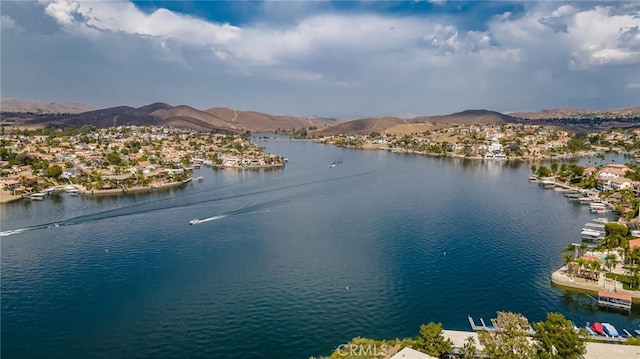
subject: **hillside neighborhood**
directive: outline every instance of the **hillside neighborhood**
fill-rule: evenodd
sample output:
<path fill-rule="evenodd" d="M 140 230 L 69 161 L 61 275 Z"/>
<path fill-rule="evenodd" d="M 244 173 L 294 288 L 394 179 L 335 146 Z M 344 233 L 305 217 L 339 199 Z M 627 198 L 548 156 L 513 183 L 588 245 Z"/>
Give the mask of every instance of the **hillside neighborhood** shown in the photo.
<path fill-rule="evenodd" d="M 191 179 L 192 168 L 203 164 L 224 168 L 278 168 L 284 166 L 284 159 L 275 155 L 264 153 L 264 149 L 252 143 L 247 136 L 238 135 L 201 133 L 193 130 L 159 127 L 122 126 L 108 129 L 97 129 L 90 126 L 62 130 L 52 127 L 31 131 L 9 131 L 0 136 L 2 143 L 0 169 L 2 189 L 14 196 L 26 195 L 58 186 L 75 185 L 82 190 L 97 194 L 101 191 L 153 189 L 170 183 L 180 183 Z"/>

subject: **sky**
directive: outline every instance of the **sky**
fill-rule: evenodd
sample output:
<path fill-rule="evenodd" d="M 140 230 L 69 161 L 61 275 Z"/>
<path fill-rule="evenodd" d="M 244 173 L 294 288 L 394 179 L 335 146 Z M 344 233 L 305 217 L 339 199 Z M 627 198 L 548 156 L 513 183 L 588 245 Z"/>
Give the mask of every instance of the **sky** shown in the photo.
<path fill-rule="evenodd" d="M 533 111 L 562 107 L 609 109 L 640 106 L 640 2 L 480 1 L 161 1 L 4 1 L 0 1 L 0 97 L 46 102 L 80 101 L 100 107 L 127 105 L 137 107 L 158 101 L 197 108 L 225 107 L 279 114 L 341 118 L 388 116 L 408 117 L 446 114 L 469 109 L 486 109 L 504 112 Z"/>

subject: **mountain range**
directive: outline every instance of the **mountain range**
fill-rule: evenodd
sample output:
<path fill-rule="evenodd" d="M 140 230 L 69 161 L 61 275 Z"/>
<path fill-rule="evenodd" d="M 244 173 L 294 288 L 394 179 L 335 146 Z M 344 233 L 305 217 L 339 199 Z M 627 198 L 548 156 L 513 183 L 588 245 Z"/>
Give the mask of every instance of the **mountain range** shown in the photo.
<path fill-rule="evenodd" d="M 39 127 L 51 124 L 56 126 L 71 125 L 77 126 L 88 125 L 99 127 L 107 127 L 123 125 L 158 126 L 168 126 L 226 133 L 267 132 L 282 129 L 289 130 L 307 128 L 312 135 L 365 134 L 373 131 L 382 132 L 395 128 L 403 128 L 405 132 L 412 132 L 414 128 L 428 123 L 469 125 L 473 124 L 518 123 L 546 124 L 577 129 L 591 129 L 596 126 L 623 127 L 640 127 L 640 107 L 615 110 L 587 110 L 567 108 L 506 114 L 488 110 L 467 110 L 447 115 L 431 116 L 421 116 L 409 119 L 385 116 L 377 118 L 347 119 L 336 119 L 283 115 L 275 115 L 254 111 L 242 111 L 228 108 L 214 107 L 204 110 L 200 110 L 184 105 L 174 106 L 159 102 L 136 108 L 128 106 L 122 106 L 100 109 L 87 104 L 67 102 L 58 104 L 47 104 L 27 101 L 12 98 L 1 100 L 0 105 L 2 126 Z"/>
<path fill-rule="evenodd" d="M 99 107 L 94 106 L 83 103 L 77 102 L 47 103 L 28 101 L 15 98 L 8 98 L 0 100 L 0 108 L 2 112 L 25 112 L 37 114 L 75 114 L 99 109 Z"/>

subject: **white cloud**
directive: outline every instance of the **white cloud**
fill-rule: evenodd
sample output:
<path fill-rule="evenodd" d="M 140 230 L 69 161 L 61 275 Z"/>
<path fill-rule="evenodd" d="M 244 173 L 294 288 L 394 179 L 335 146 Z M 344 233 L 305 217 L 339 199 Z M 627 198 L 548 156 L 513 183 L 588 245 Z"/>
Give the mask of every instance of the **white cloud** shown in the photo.
<path fill-rule="evenodd" d="M 18 32 L 23 31 L 22 27 L 17 24 L 15 20 L 14 20 L 9 16 L 4 14 L 0 16 L 0 25 L 2 29 L 13 30 Z"/>
<path fill-rule="evenodd" d="M 134 63 L 149 69 L 151 79 L 156 65 L 170 79 L 180 79 L 188 73 L 194 81 L 203 81 L 199 88 L 214 92 L 220 97 L 249 99 L 255 89 L 254 98 L 269 105 L 276 105 L 276 98 L 301 98 L 307 91 L 318 91 L 311 106 L 321 110 L 343 108 L 342 113 L 439 113 L 471 107 L 523 109 L 569 105 L 576 99 L 586 101 L 618 92 L 633 93 L 623 88 L 630 78 L 629 69 L 640 63 L 640 24 L 632 9 L 613 6 L 598 6 L 588 3 L 524 2 L 525 9 L 479 17 L 483 22 L 470 24 L 451 14 L 410 14 L 359 9 L 343 12 L 333 11 L 330 4 L 317 2 L 308 3 L 267 2 L 263 5 L 266 16 L 234 26 L 163 9 L 145 13 L 129 2 L 102 2 L 62 0 L 39 5 L 52 24 L 65 31 L 59 35 L 85 53 L 81 46 L 90 46 L 114 65 L 93 68 L 93 73 L 115 71 L 126 72 L 123 64 Z M 305 106 L 303 101 L 290 101 L 289 106 Z M 310 109 L 311 114 L 326 115 Z M 205 93 L 199 97 L 213 98 Z"/>
<path fill-rule="evenodd" d="M 177 14 L 165 9 L 161 8 L 150 14 L 146 14 L 129 2 L 95 1 L 74 1 L 61 0 L 46 4 L 45 13 L 55 19 L 62 27 L 71 32 L 77 32 L 87 34 L 94 34 L 98 32 L 107 31 L 116 33 L 120 32 L 133 35 L 171 38 L 190 45 L 199 45 L 222 44 L 238 36 L 239 28 L 225 24 L 215 24 L 187 15 Z"/>

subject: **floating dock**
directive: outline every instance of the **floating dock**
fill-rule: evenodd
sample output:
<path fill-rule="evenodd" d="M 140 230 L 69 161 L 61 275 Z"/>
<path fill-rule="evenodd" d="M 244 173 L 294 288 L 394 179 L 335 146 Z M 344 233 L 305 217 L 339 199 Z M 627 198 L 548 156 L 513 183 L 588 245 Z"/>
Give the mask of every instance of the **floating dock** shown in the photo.
<path fill-rule="evenodd" d="M 493 325 L 486 325 L 483 319 L 484 318 L 479 318 L 481 325 L 477 325 L 472 317 L 469 314 L 468 319 L 468 320 L 472 330 L 475 331 L 495 331 L 496 327 Z"/>

